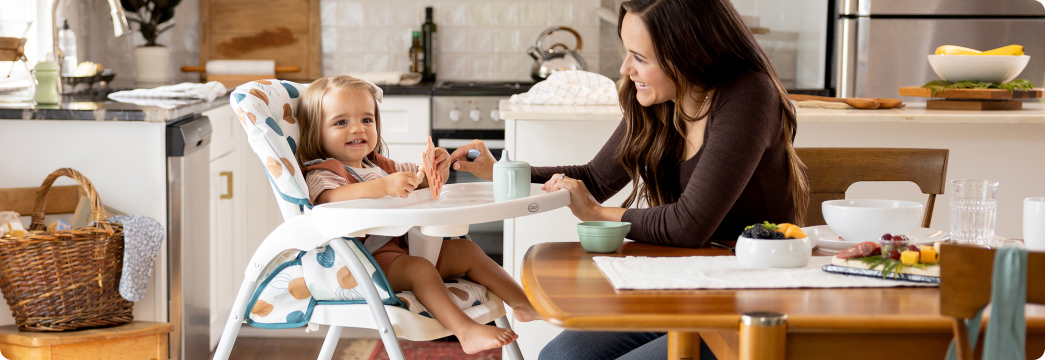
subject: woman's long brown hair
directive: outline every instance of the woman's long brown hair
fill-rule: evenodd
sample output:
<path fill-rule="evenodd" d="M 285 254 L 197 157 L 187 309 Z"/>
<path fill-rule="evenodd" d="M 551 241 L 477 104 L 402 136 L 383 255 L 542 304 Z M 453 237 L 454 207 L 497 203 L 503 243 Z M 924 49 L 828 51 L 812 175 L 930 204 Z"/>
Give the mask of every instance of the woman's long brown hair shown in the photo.
<path fill-rule="evenodd" d="M 764 51 L 755 41 L 729 0 L 630 0 L 621 5 L 617 30 L 619 38 L 625 14 L 629 13 L 641 19 L 649 32 L 657 61 L 677 88 L 675 106 L 667 102 L 644 107 L 637 102 L 635 85 L 629 77 L 623 76 L 618 82 L 619 101 L 626 120 L 626 139 L 618 149 L 620 160 L 632 180 L 634 189 L 621 207 L 629 207 L 637 201 L 653 206 L 668 204 L 678 201 L 677 196 L 666 189 L 660 182 L 668 175 L 662 170 L 667 161 L 678 163 L 683 160 L 685 138 L 683 122 L 696 121 L 705 114 L 687 115 L 682 110 L 683 99 L 694 91 L 704 89 L 711 91 L 749 71 L 764 73 L 771 78 L 777 89 L 781 110 L 782 131 L 780 135 L 785 144 L 789 166 L 789 183 L 796 224 L 802 224 L 809 197 L 809 192 L 803 164 L 794 150 L 793 139 L 796 132 L 796 116 L 788 95 Z"/>

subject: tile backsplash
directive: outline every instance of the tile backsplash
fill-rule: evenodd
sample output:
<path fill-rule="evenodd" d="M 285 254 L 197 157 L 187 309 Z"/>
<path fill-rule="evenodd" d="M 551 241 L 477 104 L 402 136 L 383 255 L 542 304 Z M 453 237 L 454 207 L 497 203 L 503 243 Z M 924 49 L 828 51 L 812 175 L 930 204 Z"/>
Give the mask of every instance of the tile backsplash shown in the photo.
<path fill-rule="evenodd" d="M 583 42 L 581 54 L 593 72 L 599 70 L 600 41 L 599 22 L 594 10 L 602 4 L 600 0 L 517 1 L 447 0 L 422 1 L 376 0 L 367 1 L 321 0 L 322 49 L 323 76 L 355 72 L 408 71 L 408 50 L 411 45 L 411 31 L 419 31 L 424 19 L 425 6 L 433 6 L 433 21 L 437 24 L 436 70 L 439 80 L 529 80 L 533 60 L 526 52 L 542 30 L 554 25 L 568 26 L 580 32 Z M 574 40 L 568 32 L 557 32 L 546 40 L 546 46 L 560 42 L 574 48 Z"/>

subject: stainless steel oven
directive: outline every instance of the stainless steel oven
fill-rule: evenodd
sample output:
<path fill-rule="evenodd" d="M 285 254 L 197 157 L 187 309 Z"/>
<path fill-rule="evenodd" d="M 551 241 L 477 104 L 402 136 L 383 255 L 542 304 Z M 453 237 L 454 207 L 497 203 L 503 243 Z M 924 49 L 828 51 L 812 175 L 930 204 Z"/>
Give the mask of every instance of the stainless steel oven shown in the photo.
<path fill-rule="evenodd" d="M 498 105 L 501 100 L 509 99 L 511 95 L 528 91 L 534 83 L 520 82 L 445 82 L 437 85 L 434 90 L 432 100 L 432 138 L 436 146 L 446 148 L 450 153 L 460 146 L 477 139 L 485 142 L 495 157 L 500 157 L 505 145 L 505 127 L 498 110 Z M 502 265 L 503 249 L 503 221 L 470 225 L 469 236 L 494 260 Z M 468 173 L 451 170 L 447 183 L 463 183 L 484 181 Z"/>

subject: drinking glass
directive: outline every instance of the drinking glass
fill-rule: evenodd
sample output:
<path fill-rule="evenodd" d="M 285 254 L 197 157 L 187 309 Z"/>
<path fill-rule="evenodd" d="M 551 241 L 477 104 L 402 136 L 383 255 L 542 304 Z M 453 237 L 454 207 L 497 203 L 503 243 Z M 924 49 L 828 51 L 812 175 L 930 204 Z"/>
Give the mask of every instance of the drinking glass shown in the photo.
<path fill-rule="evenodd" d="M 996 195 L 999 183 L 991 180 L 951 180 L 949 189 L 951 220 L 950 225 L 950 240 L 960 244 L 984 246 L 992 246 L 995 232 L 997 210 Z"/>
<path fill-rule="evenodd" d="M 1036 251 L 1045 251 L 1045 197 L 1027 198 L 1024 201 L 1024 207 L 1023 230 L 1024 242 L 1027 250 Z"/>

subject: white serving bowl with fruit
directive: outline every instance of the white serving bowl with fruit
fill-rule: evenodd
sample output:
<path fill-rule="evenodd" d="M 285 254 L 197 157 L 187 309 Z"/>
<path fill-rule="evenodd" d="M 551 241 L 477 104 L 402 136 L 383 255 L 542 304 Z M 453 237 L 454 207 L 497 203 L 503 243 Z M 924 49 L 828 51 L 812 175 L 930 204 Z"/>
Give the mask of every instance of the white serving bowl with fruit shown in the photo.
<path fill-rule="evenodd" d="M 991 50 L 983 51 L 952 45 L 945 45 L 937 48 L 934 55 L 928 55 L 928 62 L 936 74 L 946 81 L 955 82 L 966 80 L 977 82 L 1004 83 L 1014 80 L 1024 69 L 1029 62 L 1030 56 L 1024 55 L 1023 47 L 1019 45 L 1010 45 Z"/>
<path fill-rule="evenodd" d="M 738 261 L 743 267 L 760 268 L 794 268 L 803 267 L 808 264 L 813 246 L 808 236 L 797 226 L 785 223 L 777 225 L 766 222 L 748 227 L 738 239 L 734 250 Z"/>
<path fill-rule="evenodd" d="M 916 228 L 922 220 L 924 205 L 916 202 L 895 200 L 861 199 L 823 201 L 822 206 L 822 213 L 825 220 L 830 229 L 847 241 L 857 243 L 865 241 L 877 241 L 880 236 L 885 233 L 896 234 L 907 234 Z"/>

